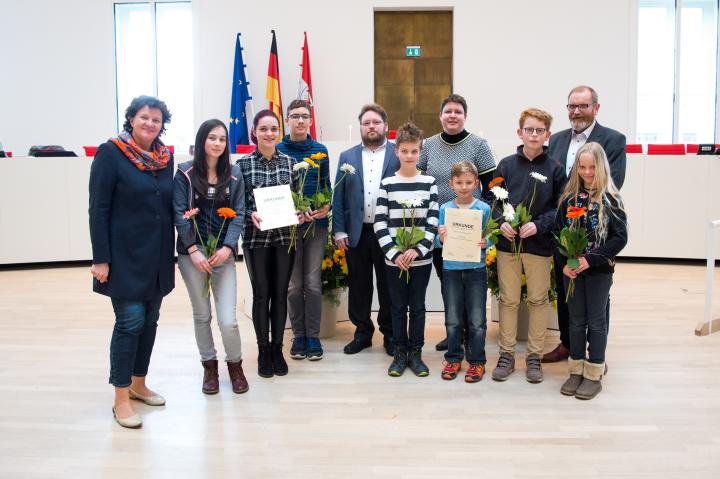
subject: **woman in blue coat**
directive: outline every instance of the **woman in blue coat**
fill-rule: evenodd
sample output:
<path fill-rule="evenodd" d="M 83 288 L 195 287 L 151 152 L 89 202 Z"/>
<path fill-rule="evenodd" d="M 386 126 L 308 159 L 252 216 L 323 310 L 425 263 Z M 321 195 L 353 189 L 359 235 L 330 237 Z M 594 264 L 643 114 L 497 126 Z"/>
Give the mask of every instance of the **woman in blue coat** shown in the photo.
<path fill-rule="evenodd" d="M 134 99 L 126 110 L 124 131 L 99 147 L 91 168 L 89 186 L 89 217 L 93 257 L 91 270 L 94 291 L 110 297 L 115 314 L 115 323 L 110 346 L 110 382 L 115 388 L 114 417 L 121 426 L 139 428 L 143 422 L 130 403 L 130 399 L 137 399 L 154 406 L 165 405 L 164 398 L 148 388 L 145 382 L 154 342 L 162 298 L 174 288 L 174 240 L 172 199 L 174 162 L 172 154 L 159 138 L 171 116 L 164 102 L 150 96 L 141 96 Z"/>

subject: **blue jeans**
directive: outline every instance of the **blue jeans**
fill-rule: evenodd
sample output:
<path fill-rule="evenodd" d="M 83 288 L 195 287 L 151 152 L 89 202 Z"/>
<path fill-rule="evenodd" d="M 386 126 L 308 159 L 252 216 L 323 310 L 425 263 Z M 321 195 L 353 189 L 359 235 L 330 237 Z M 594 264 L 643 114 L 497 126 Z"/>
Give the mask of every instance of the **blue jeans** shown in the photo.
<path fill-rule="evenodd" d="M 448 341 L 448 349 L 444 359 L 449 362 L 460 362 L 463 358 L 463 338 L 467 336 L 468 346 L 467 359 L 470 364 L 486 364 L 485 344 L 487 325 L 486 315 L 487 275 L 485 268 L 462 270 L 443 270 L 442 292 L 445 311 L 445 323 Z M 463 311 L 467 311 L 468 332 L 464 332 Z"/>
<path fill-rule="evenodd" d="M 128 387 L 131 383 L 131 376 L 143 377 L 147 375 L 151 355 L 155 339 L 160 308 L 162 301 L 162 295 L 158 294 L 156 298 L 146 301 L 137 301 L 114 298 L 111 299 L 116 318 L 110 346 L 110 360 L 111 366 L 109 382 L 116 387 Z"/>
<path fill-rule="evenodd" d="M 242 359 L 241 348 L 241 340 L 236 319 L 237 285 L 235 258 L 231 255 L 224 263 L 214 267 L 211 277 L 211 290 L 214 301 L 217 320 L 225 352 L 225 361 L 231 363 L 236 363 Z M 201 361 L 216 360 L 217 354 L 210 325 L 212 317 L 211 302 L 210 297 L 205 294 L 207 286 L 207 274 L 196 269 L 188 255 L 180 254 L 178 258 L 178 265 L 188 291 L 192 306 L 196 341 Z"/>
<path fill-rule="evenodd" d="M 386 265 L 386 277 L 390 295 L 393 336 L 393 346 L 402 350 L 420 349 L 424 344 L 425 312 L 425 297 L 432 267 L 432 264 L 410 267 L 409 281 L 406 281 L 405 271 L 399 278 L 400 268 Z M 409 325 L 408 322 L 408 309 L 409 311 Z"/>
<path fill-rule="evenodd" d="M 322 302 L 321 267 L 325 252 L 325 247 L 327 239 L 327 226 L 316 226 L 313 237 L 312 231 L 302 238 L 303 229 L 298 230 L 300 236 L 297 240 L 295 260 L 288 290 L 288 311 L 294 336 L 315 338 L 319 337 L 321 320 Z"/>
<path fill-rule="evenodd" d="M 612 273 L 599 273 L 595 274 L 591 271 L 582 273 L 576 277 L 574 291 L 568 302 L 569 320 L 570 358 L 575 359 L 585 359 L 587 343 L 588 361 L 597 364 L 604 364 L 608 333 L 606 316 L 609 294 L 613 277 Z M 564 277 L 564 284 L 567 291 L 570 281 L 568 277 Z"/>

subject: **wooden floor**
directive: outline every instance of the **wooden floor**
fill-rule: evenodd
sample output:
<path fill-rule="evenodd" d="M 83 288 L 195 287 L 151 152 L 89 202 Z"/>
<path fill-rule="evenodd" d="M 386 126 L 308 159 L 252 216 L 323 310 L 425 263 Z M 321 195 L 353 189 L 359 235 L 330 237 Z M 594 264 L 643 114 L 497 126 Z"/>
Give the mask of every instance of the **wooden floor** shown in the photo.
<path fill-rule="evenodd" d="M 385 374 L 389 361 L 376 340 L 374 348 L 353 356 L 342 355 L 342 346 L 351 338 L 351 324 L 340 323 L 337 336 L 324 342 L 325 358 L 319 362 L 291 361 L 289 376 L 264 380 L 256 374 L 256 348 L 250 320 L 243 316 L 240 322 L 250 391 L 242 396 L 232 394 L 225 371 L 221 371 L 221 394 L 207 397 L 200 392 L 201 369 L 194 340 L 189 302 L 179 273 L 176 290 L 165 300 L 148 383 L 168 399 L 165 408 L 136 405 L 145 422 L 141 431 L 120 428 L 111 417 L 112 389 L 107 383 L 109 341 L 113 320 L 109 299 L 91 293 L 88 267 L 51 268 L 0 272 L 0 478 L 71 477 L 104 478 L 162 478 L 429 477 L 487 477 L 720 478 L 720 333 L 707 337 L 694 337 L 694 326 L 702 318 L 704 273 L 702 265 L 619 264 L 612 293 L 612 319 L 608 352 L 609 374 L 603 382 L 604 391 L 589 403 L 560 395 L 559 389 L 566 376 L 566 364 L 546 366 L 544 382 L 535 386 L 524 381 L 524 365 L 505 383 L 494 383 L 488 376 L 478 384 L 442 381 L 439 374 L 442 357 L 432 346 L 444 335 L 441 313 L 429 313 L 425 354 L 432 376 L 391 378 Z M 487 352 L 491 368 L 497 360 L 497 324 L 489 324 Z M 557 344 L 557 333 L 548 334 L 547 348 Z M 720 304 L 720 281 L 715 293 Z"/>

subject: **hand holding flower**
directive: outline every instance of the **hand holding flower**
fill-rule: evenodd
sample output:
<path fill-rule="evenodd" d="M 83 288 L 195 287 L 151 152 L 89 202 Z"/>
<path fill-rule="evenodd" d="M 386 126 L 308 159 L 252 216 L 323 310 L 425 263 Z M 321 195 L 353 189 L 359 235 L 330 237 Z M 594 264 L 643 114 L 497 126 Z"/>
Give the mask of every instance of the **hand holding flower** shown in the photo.
<path fill-rule="evenodd" d="M 535 235 L 537 232 L 537 227 L 534 222 L 524 223 L 520 228 L 519 233 L 520 238 L 526 238 Z"/>
<path fill-rule="evenodd" d="M 500 229 L 504 237 L 510 241 L 513 241 L 517 233 L 512 227 L 510 223 L 508 222 L 504 222 L 500 227 Z"/>
<path fill-rule="evenodd" d="M 213 267 L 218 266 L 222 264 L 227 261 L 230 256 L 233 252 L 231 248 L 227 246 L 223 246 L 214 253 L 208 260 L 209 265 Z"/>
<path fill-rule="evenodd" d="M 197 270 L 204 273 L 211 274 L 212 272 L 212 267 L 203 253 L 199 249 L 194 251 L 190 254 L 190 258 L 193 265 Z"/>

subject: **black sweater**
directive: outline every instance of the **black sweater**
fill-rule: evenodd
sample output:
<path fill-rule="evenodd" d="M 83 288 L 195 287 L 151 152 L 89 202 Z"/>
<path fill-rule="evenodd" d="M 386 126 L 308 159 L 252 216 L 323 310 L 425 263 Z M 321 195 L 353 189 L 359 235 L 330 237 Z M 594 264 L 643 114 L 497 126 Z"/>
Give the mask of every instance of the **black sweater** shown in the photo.
<path fill-rule="evenodd" d="M 597 203 L 589 203 L 589 194 L 585 191 L 581 191 L 577 197 L 569 197 L 558 209 L 556 219 L 556 229 L 558 233 L 565 225 L 569 226 L 571 221 L 566 218 L 567 206 L 588 207 L 588 213 L 580 221 L 585 224 L 588 237 L 588 244 L 584 256 L 590 267 L 584 274 L 605 273 L 610 273 L 614 272 L 615 258 L 628 242 L 627 218 L 625 213 L 614 200 L 610 199 L 605 203 L 604 221 L 605 225 L 605 237 L 599 241 L 596 233 L 599 225 L 598 207 Z"/>
<path fill-rule="evenodd" d="M 536 183 L 536 194 L 530 214 L 537 228 L 536 234 L 522 240 L 522 252 L 543 256 L 552 256 L 555 248 L 552 232 L 554 228 L 557 203 L 564 186 L 566 179 L 564 167 L 558 162 L 547 155 L 547 147 L 543 148 L 543 153 L 531 161 L 523 153 L 522 144 L 515 154 L 501 160 L 495 172 L 495 177 L 503 177 L 505 181 L 503 185 L 509 192 L 508 202 L 515 207 L 522 202 L 528 208 L 533 194 L 533 189 Z M 503 236 L 498 236 L 497 250 L 507 252 L 512 252 L 512 244 Z M 502 217 L 502 203 L 498 202 L 493 216 L 500 219 L 499 224 L 506 222 Z M 548 178 L 544 183 L 537 181 L 530 176 L 531 172 L 536 172 Z M 516 240 L 519 244 L 519 236 Z"/>

